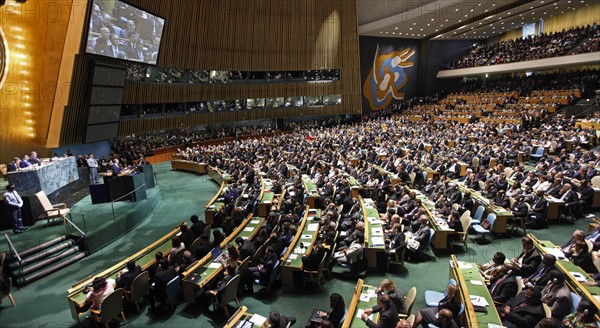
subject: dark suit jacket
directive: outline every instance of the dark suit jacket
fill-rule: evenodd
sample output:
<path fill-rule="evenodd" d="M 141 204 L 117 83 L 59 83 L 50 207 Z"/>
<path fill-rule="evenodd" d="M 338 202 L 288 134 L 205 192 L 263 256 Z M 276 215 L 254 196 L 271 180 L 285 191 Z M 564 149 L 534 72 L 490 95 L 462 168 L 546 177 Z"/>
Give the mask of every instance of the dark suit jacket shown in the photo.
<path fill-rule="evenodd" d="M 303 269 L 307 271 L 316 271 L 318 268 L 320 263 L 323 258 L 324 254 L 324 251 L 317 251 L 319 252 L 312 251 L 308 256 L 304 256 L 302 257 Z"/>
<path fill-rule="evenodd" d="M 531 212 L 533 212 L 538 216 L 540 217 L 544 215 L 546 211 L 547 205 L 547 201 L 543 196 L 538 202 L 537 198 L 533 203 L 531 210 Z"/>
<path fill-rule="evenodd" d="M 18 166 L 13 162 L 11 162 L 7 164 L 7 171 L 9 172 L 13 172 L 18 170 Z"/>
<path fill-rule="evenodd" d="M 553 266 L 551 267 L 547 267 L 542 263 L 541 263 L 533 274 L 528 277 L 529 282 L 535 286 L 542 287 L 546 286 L 549 280 L 549 273 L 550 271 L 555 269 L 557 267 Z"/>
<path fill-rule="evenodd" d="M 539 321 L 545 317 L 545 312 L 542 303 L 535 305 L 525 305 L 519 308 L 518 306 L 525 302 L 525 292 L 523 292 L 512 299 L 508 301 L 506 305 L 511 307 L 511 312 L 503 319 L 503 325 L 510 328 L 533 328 Z"/>
<path fill-rule="evenodd" d="M 493 301 L 500 303 L 504 303 L 515 296 L 517 292 L 518 288 L 517 282 L 515 276 L 506 277 L 497 285 L 491 290 L 491 294 Z"/>
<path fill-rule="evenodd" d="M 155 296 L 157 300 L 164 300 L 166 296 L 166 287 L 168 282 L 172 279 L 177 276 L 177 274 L 174 267 L 171 266 L 166 269 L 158 269 L 154 277 L 155 289 Z"/>
<path fill-rule="evenodd" d="M 207 242 L 207 243 L 204 244 L 199 246 L 196 250 L 194 257 L 199 260 L 203 258 L 208 254 L 210 253 L 210 252 L 213 248 L 214 247 L 212 243 Z"/>
<path fill-rule="evenodd" d="M 192 225 L 190 229 L 193 231 L 194 235 L 196 238 L 200 237 L 200 236 L 206 227 L 207 226 L 203 221 L 199 221 Z"/>
<path fill-rule="evenodd" d="M 397 311 L 395 306 L 392 301 L 389 308 L 382 311 L 381 310 L 380 317 L 378 325 L 370 319 L 367 319 L 365 322 L 369 328 L 395 328 L 398 321 L 399 321 Z M 380 311 L 379 307 L 377 310 Z"/>
<path fill-rule="evenodd" d="M 129 271 L 120 275 L 116 280 L 116 284 L 117 288 L 124 288 L 127 290 L 129 290 L 133 281 L 138 275 L 142 273 L 142 268 L 138 265 L 131 271 Z"/>
<path fill-rule="evenodd" d="M 179 238 L 184 244 L 185 248 L 189 250 L 195 239 L 195 236 L 193 232 L 189 229 L 186 232 L 181 234 Z"/>
<path fill-rule="evenodd" d="M 239 249 L 240 255 L 240 260 L 244 260 L 248 257 L 252 257 L 256 251 L 256 248 L 250 239 L 246 239 L 242 245 Z"/>
<path fill-rule="evenodd" d="M 584 253 L 582 254 L 577 256 L 573 256 L 573 263 L 580 267 L 582 269 L 587 273 L 590 274 L 594 274 L 598 272 L 598 268 L 594 265 L 591 253 Z"/>
<path fill-rule="evenodd" d="M 526 277 L 532 274 L 537 269 L 541 262 L 541 256 L 535 247 L 527 252 L 523 251 L 519 258 L 522 258 L 521 266 L 519 270 L 519 273 L 522 277 Z"/>

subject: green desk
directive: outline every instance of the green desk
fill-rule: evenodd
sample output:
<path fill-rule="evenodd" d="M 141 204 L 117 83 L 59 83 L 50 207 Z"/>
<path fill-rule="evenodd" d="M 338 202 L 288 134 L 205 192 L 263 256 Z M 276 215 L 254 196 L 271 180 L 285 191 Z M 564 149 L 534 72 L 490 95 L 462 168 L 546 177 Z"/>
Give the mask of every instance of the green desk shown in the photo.
<path fill-rule="evenodd" d="M 181 223 L 173 230 L 158 240 L 136 253 L 123 260 L 109 268 L 97 274 L 88 277 L 72 286 L 72 288 L 68 289 L 68 301 L 73 319 L 79 322 L 79 313 L 76 308 L 83 306 L 87 295 L 82 291 L 86 286 L 90 286 L 95 277 L 102 277 L 115 280 L 117 278 L 117 274 L 126 268 L 126 263 L 132 260 L 144 270 L 146 270 L 155 263 L 155 254 L 159 251 L 166 255 L 172 247 L 171 242 L 172 236 L 177 234 L 180 230 Z"/>
<path fill-rule="evenodd" d="M 316 199 L 320 197 L 320 195 L 316 186 L 313 181 L 312 181 L 308 175 L 302 175 L 302 180 L 304 185 L 305 191 L 307 198 L 307 203 L 310 208 L 315 208 L 315 203 Z"/>
<path fill-rule="evenodd" d="M 218 168 L 208 166 L 208 176 L 221 186 L 213 198 L 206 204 L 205 209 L 205 222 L 210 225 L 214 224 L 214 218 L 215 214 L 219 212 L 223 208 L 224 204 L 222 201 L 219 201 L 224 192 L 225 186 L 230 183 L 231 179 L 230 175 L 224 171 Z"/>
<path fill-rule="evenodd" d="M 448 244 L 448 239 L 450 235 L 456 234 L 456 231 L 448 227 L 447 224 L 440 224 L 436 216 L 436 211 L 434 202 L 424 195 L 419 191 L 415 189 L 410 189 L 417 194 L 417 199 L 421 200 L 421 205 L 427 213 L 428 218 L 431 226 L 435 231 L 432 242 L 434 248 L 439 249 L 447 249 L 449 245 Z"/>
<path fill-rule="evenodd" d="M 458 261 L 453 254 L 451 257 L 449 278 L 457 280 L 460 291 L 461 297 L 465 306 L 465 314 L 467 322 L 467 327 L 476 327 L 485 328 L 489 324 L 502 325 L 502 323 L 493 301 L 482 276 L 481 276 L 475 263 Z M 471 299 L 471 295 L 483 298 L 487 303 L 487 313 L 479 312 L 475 312 Z"/>
<path fill-rule="evenodd" d="M 514 218 L 513 213 L 501 207 L 496 205 L 490 200 L 486 198 L 479 192 L 465 186 L 464 183 L 460 182 L 457 180 L 453 180 L 452 182 L 457 184 L 462 192 L 471 194 L 472 198 L 486 208 L 486 212 L 484 214 L 484 218 L 490 213 L 496 214 L 496 221 L 493 228 L 493 233 L 506 233 L 507 229 L 507 220 Z"/>
<path fill-rule="evenodd" d="M 232 317 L 228 319 L 227 323 L 225 324 L 224 328 L 235 328 L 241 323 L 248 320 L 248 321 L 255 317 L 256 315 L 247 312 L 247 306 L 242 306 L 234 313 Z M 264 319 L 266 319 L 262 325 L 260 325 L 255 322 L 253 323 L 252 328 L 262 328 L 267 327 L 268 323 L 268 318 L 260 315 L 260 319 L 255 321 L 261 321 Z"/>
<path fill-rule="evenodd" d="M 289 290 L 293 289 L 295 285 L 295 280 L 294 275 L 302 271 L 303 269 L 302 256 L 310 254 L 312 247 L 317 239 L 320 228 L 320 223 L 317 221 L 313 221 L 313 217 L 321 217 L 321 209 L 313 210 L 315 209 L 306 211 L 306 213 L 295 237 L 290 244 L 287 251 L 282 257 L 281 271 L 282 285 L 284 289 Z"/>
<path fill-rule="evenodd" d="M 367 327 L 366 323 L 360 318 L 364 309 L 373 307 L 377 302 L 376 293 L 373 291 L 377 288 L 374 286 L 366 285 L 362 279 L 359 279 L 355 289 L 351 303 L 350 303 L 346 317 L 342 325 L 342 328 L 362 328 Z M 379 320 L 379 313 L 373 313 L 371 320 L 377 323 Z"/>
<path fill-rule="evenodd" d="M 378 254 L 385 252 L 385 239 L 383 229 L 383 223 L 377 210 L 374 202 L 372 199 L 359 197 L 359 199 L 363 213 L 365 228 L 365 255 L 367 259 L 369 268 L 377 268 L 377 260 Z"/>
<path fill-rule="evenodd" d="M 212 262 L 212 254 L 208 254 L 204 258 L 197 261 L 186 270 L 183 274 L 182 287 L 184 300 L 195 305 L 196 292 L 205 286 L 219 274 L 223 271 L 223 269 L 220 263 Z M 221 243 L 220 247 L 221 247 L 225 253 L 227 245 L 233 242 L 237 237 L 241 237 L 245 239 L 252 239 L 258 232 L 264 223 L 265 219 L 260 217 L 254 217 L 250 216 L 244 220 L 236 230 Z M 205 268 L 205 272 L 199 273 L 201 267 Z"/>
<path fill-rule="evenodd" d="M 574 273 L 585 278 L 587 282 L 594 280 L 584 271 L 578 266 L 571 261 L 563 260 L 557 260 L 556 265 L 565 275 L 568 284 L 572 291 L 593 303 L 596 307 L 600 308 L 600 303 L 598 299 L 600 296 L 600 286 L 586 286 L 577 280 L 573 274 Z M 554 245 L 551 241 L 543 240 L 539 240 L 533 235 L 529 233 L 529 237 L 534 241 L 534 244 L 542 256 L 549 253 L 549 249 L 559 248 L 559 246 Z M 598 315 L 598 319 L 600 319 L 600 315 Z"/>
<path fill-rule="evenodd" d="M 271 207 L 274 198 L 274 194 L 271 190 L 273 185 L 272 181 L 269 179 L 265 179 L 261 178 L 261 194 L 259 198 L 258 207 L 258 215 L 262 217 L 266 217 Z"/>

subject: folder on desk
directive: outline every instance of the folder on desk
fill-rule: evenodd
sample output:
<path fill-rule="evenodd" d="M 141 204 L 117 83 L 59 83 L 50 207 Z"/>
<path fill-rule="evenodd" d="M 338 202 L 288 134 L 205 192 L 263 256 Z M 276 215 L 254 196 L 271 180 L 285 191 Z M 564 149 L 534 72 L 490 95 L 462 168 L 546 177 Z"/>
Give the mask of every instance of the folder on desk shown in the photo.
<path fill-rule="evenodd" d="M 372 246 L 381 246 L 385 245 L 385 241 L 384 241 L 383 237 L 379 236 L 371 236 Z"/>

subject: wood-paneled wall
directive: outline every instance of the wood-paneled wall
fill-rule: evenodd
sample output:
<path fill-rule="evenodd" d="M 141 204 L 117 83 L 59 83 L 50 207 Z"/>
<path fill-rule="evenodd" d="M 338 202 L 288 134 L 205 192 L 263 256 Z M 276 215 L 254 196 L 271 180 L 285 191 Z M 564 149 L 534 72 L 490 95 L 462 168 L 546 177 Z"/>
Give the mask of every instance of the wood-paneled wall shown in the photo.
<path fill-rule="evenodd" d="M 136 119 L 122 122 L 119 134 L 124 135 L 131 133 L 193 125 L 221 122 L 309 115 L 327 115 L 353 113 L 360 113 L 360 83 L 356 0 L 161 0 L 127 0 L 133 5 L 165 19 L 165 26 L 157 65 L 163 67 L 242 71 L 341 69 L 341 80 L 328 83 L 283 83 L 199 85 L 176 85 L 133 83 L 126 84 L 124 91 L 124 103 L 131 104 L 186 102 L 190 101 L 341 94 L 342 105 L 311 108 L 289 108 Z M 68 126 L 81 124 L 84 114 L 75 106 L 71 106 L 70 113 L 64 120 L 64 132 L 61 136 L 62 144 L 81 141 L 81 129 Z M 80 87 L 76 92 L 85 94 L 84 88 Z"/>

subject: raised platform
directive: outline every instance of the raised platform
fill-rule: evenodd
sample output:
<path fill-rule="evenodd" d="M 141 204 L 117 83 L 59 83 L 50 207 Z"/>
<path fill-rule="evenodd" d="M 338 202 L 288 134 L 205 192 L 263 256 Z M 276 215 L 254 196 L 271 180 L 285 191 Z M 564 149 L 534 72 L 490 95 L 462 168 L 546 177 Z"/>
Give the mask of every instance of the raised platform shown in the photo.
<path fill-rule="evenodd" d="M 160 190 L 158 187 L 147 190 L 147 199 L 136 202 L 118 202 L 93 205 L 88 194 L 71 207 L 72 215 L 72 220 L 81 230 L 87 234 L 89 248 L 92 253 L 109 244 L 142 223 L 159 204 L 162 198 Z M 28 249 L 63 235 L 68 234 L 80 235 L 72 229 L 67 230 L 67 226 L 60 223 L 56 220 L 57 224 L 47 227 L 44 220 L 31 225 L 24 234 L 14 235 L 10 229 L 1 231 L 2 235 L 7 234 L 17 251 Z M 5 240 L 0 245 L 0 252 L 11 253 Z"/>

